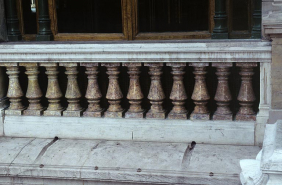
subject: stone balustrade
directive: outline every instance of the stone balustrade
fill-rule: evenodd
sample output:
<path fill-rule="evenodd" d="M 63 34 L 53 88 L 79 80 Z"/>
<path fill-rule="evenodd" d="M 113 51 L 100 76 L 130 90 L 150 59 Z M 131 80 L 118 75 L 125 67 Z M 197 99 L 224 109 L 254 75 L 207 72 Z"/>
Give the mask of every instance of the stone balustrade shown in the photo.
<path fill-rule="evenodd" d="M 7 96 L 10 102 L 10 106 L 5 111 L 5 115 L 52 116 L 79 117 L 133 118 L 131 119 L 169 119 L 176 120 L 180 119 L 184 120 L 188 119 L 195 120 L 219 120 L 256 121 L 256 115 L 254 108 L 255 94 L 253 89 L 252 78 L 257 63 L 217 63 L 207 63 L 203 62 L 193 63 L 163 63 L 159 62 L 143 63 L 82 63 L 68 62 L 66 63 L 0 63 L 1 67 L 6 67 L 7 74 L 9 81 Z M 230 68 L 236 69 L 237 74 L 232 74 L 238 77 L 241 76 L 241 85 L 237 88 L 239 92 L 231 92 L 229 85 L 233 83 L 230 79 Z M 207 84 L 207 75 L 216 77 L 213 81 L 215 84 L 214 88 L 217 92 L 211 93 L 214 89 L 209 89 L 210 85 Z M 146 78 L 150 82 L 145 89 L 140 81 L 145 80 L 140 78 L 140 73 L 147 73 L 141 77 Z M 65 75 L 64 92 L 59 78 L 60 74 Z M 193 73 L 194 79 L 188 81 L 184 79 L 187 73 Z M 128 76 L 128 84 L 121 82 L 120 75 Z M 187 86 L 194 80 L 193 89 L 190 89 L 191 93 L 187 93 Z M 40 72 L 46 77 L 46 83 L 38 79 Z M 231 106 L 231 101 L 238 103 L 238 111 Z M 107 85 L 107 91 L 101 91 L 99 84 Z M 26 76 L 27 87 L 23 87 L 22 79 Z M 99 75 L 100 68 L 105 73 L 104 77 Z M 171 87 L 164 88 L 164 84 L 168 84 L 171 80 Z M 61 104 L 62 99 L 66 100 L 65 107 Z M 101 106 L 101 101 L 104 97 L 105 102 Z M 238 93 L 237 100 L 233 97 Z M 46 103 L 40 103 L 44 98 Z M 81 104 L 82 99 L 87 103 Z M 81 81 L 81 77 L 88 80 Z M 26 103 L 23 103 L 23 99 L 27 99 Z M 44 87 L 45 92 L 39 87 Z M 148 92 L 141 92 L 146 90 L 148 88 Z M 88 83 L 82 86 L 81 83 Z M 143 107 L 150 107 L 147 110 Z M 214 111 L 212 107 L 217 107 Z M 22 91 L 26 88 L 26 92 Z M 20 78 L 20 73 L 23 73 Z"/>

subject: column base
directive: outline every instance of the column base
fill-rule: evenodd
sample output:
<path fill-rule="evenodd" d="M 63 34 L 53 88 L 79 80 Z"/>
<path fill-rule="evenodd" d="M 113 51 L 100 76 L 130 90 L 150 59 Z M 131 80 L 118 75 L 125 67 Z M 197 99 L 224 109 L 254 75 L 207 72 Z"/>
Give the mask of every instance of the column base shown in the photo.
<path fill-rule="evenodd" d="M 124 110 L 117 112 L 113 112 L 107 111 L 104 113 L 104 117 L 107 118 L 122 118 L 124 114 Z"/>
<path fill-rule="evenodd" d="M 145 114 L 145 111 L 139 112 L 129 112 L 129 111 L 125 113 L 125 118 L 138 118 L 139 119 L 144 118 Z"/>
<path fill-rule="evenodd" d="M 103 116 L 104 109 L 100 110 L 102 111 L 93 112 L 87 111 L 83 113 L 83 116 L 86 117 L 95 117 L 99 118 Z"/>
<path fill-rule="evenodd" d="M 149 111 L 146 115 L 146 118 L 149 119 L 165 119 L 166 118 L 166 114 L 165 113 L 167 112 L 163 111 L 165 112 L 153 112 Z"/>
<path fill-rule="evenodd" d="M 191 121 L 196 120 L 210 120 L 210 113 L 203 114 L 193 113 L 190 115 L 190 120 L 193 120 Z"/>
<path fill-rule="evenodd" d="M 222 120 L 231 121 L 233 120 L 233 115 L 231 114 L 224 114 L 226 115 L 222 114 L 214 114 L 213 116 L 213 120 L 220 120 L 218 121 Z"/>
<path fill-rule="evenodd" d="M 43 113 L 45 109 L 37 110 L 31 110 L 27 109 L 23 111 L 23 115 L 34 116 L 39 116 L 43 115 Z"/>
<path fill-rule="evenodd" d="M 261 39 L 262 37 L 261 32 L 252 32 L 251 35 L 251 39 Z"/>
<path fill-rule="evenodd" d="M 26 109 L 18 110 L 11 110 L 7 109 L 9 110 L 5 110 L 5 115 L 13 115 L 18 116 L 23 115 L 23 111 Z"/>
<path fill-rule="evenodd" d="M 56 110 L 54 111 L 48 110 L 44 111 L 43 115 L 44 113 L 44 116 L 57 116 L 55 117 L 60 116 L 64 115 L 63 114 L 64 109 L 60 110 Z"/>
<path fill-rule="evenodd" d="M 80 109 L 82 110 L 70 111 L 65 110 L 67 111 L 63 111 L 63 116 L 68 117 L 81 117 L 82 115 L 82 113 L 84 109 Z"/>
<path fill-rule="evenodd" d="M 256 121 L 256 115 L 249 115 L 237 114 L 235 118 L 236 121 Z"/>
<path fill-rule="evenodd" d="M 8 40 L 11 41 L 21 41 L 22 40 L 22 36 L 20 35 L 8 35 Z"/>
<path fill-rule="evenodd" d="M 188 119 L 188 112 L 184 113 L 180 113 L 170 112 L 168 115 L 168 119 L 179 119 L 184 120 Z"/>
<path fill-rule="evenodd" d="M 37 35 L 36 37 L 36 41 L 53 41 L 54 39 L 53 35 Z"/>
<path fill-rule="evenodd" d="M 212 33 L 212 39 L 228 39 L 228 33 Z"/>

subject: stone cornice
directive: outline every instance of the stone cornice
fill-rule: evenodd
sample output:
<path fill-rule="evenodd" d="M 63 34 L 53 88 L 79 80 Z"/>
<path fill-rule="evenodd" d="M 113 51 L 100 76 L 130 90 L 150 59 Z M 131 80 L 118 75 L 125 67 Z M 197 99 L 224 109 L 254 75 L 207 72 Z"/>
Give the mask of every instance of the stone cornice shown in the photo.
<path fill-rule="evenodd" d="M 198 41 L 179 41 L 157 42 L 131 42 L 127 41 L 117 42 L 66 42 L 32 43 L 28 42 L 16 43 L 4 43 L 0 44 L 0 62 L 271 62 L 271 46 L 270 42 L 257 40 L 226 40 L 218 41 L 204 40 Z"/>

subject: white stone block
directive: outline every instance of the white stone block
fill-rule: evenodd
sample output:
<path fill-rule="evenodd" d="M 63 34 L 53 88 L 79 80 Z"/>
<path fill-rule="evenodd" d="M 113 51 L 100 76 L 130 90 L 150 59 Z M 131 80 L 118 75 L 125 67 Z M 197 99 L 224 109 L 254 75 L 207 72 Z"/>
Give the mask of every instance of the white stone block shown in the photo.
<path fill-rule="evenodd" d="M 203 122 L 199 121 L 181 120 L 176 121 L 168 120 L 153 120 L 143 119 L 139 120 L 131 119 L 117 119 L 95 118 L 81 118 L 59 117 L 48 117 L 18 116 L 5 116 L 4 129 L 5 136 L 12 137 L 25 137 L 48 138 L 53 138 L 55 137 L 72 139 L 76 138 L 81 139 L 126 140 L 143 141 L 172 142 L 190 142 L 194 141 L 198 143 L 219 144 L 246 145 L 254 145 L 254 136 L 255 122 L 214 121 L 207 121 Z"/>

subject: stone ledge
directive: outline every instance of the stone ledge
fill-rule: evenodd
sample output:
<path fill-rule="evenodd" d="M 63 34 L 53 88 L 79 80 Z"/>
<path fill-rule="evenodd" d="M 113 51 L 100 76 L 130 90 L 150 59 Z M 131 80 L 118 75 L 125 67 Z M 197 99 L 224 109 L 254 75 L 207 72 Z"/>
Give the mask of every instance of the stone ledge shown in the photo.
<path fill-rule="evenodd" d="M 63 42 L 27 43 L 26 42 L 9 44 L 0 44 L 0 62 L 36 62 L 40 63 L 49 62 L 107 62 L 163 62 L 271 62 L 271 42 L 267 42 L 258 40 L 232 40 L 216 41 L 199 40 L 191 42 L 187 41 L 153 42 L 120 42 Z"/>
<path fill-rule="evenodd" d="M 61 139 L 57 140 L 47 139 L 23 138 L 8 138 L 2 137 L 0 140 L 0 184 L 12 184 L 12 180 L 22 178 L 22 185 L 30 185 L 32 180 L 35 182 L 44 179 L 45 183 L 54 180 L 63 181 L 71 179 L 73 184 L 82 184 L 81 181 L 104 182 L 115 182 L 131 184 L 195 184 L 222 185 L 238 185 L 240 181 L 239 178 L 240 169 L 239 164 L 240 159 L 247 158 L 254 158 L 260 149 L 254 146 L 203 145 L 197 143 L 193 149 L 188 143 L 165 143 L 143 142 L 121 141 L 89 140 L 73 140 Z"/>
<path fill-rule="evenodd" d="M 197 143 L 216 144 L 247 145 L 254 145 L 255 126 L 255 122 L 217 121 L 202 121 L 180 120 L 166 120 L 136 119 L 121 119 L 99 118 L 83 118 L 65 117 L 23 116 L 10 116 L 6 115 L 4 122 L 4 130 L 5 136 L 12 137 L 25 137 L 48 138 L 52 138 L 57 137 L 61 138 L 94 139 L 119 140 L 148 141 L 165 142 L 187 142 L 196 141 Z"/>

